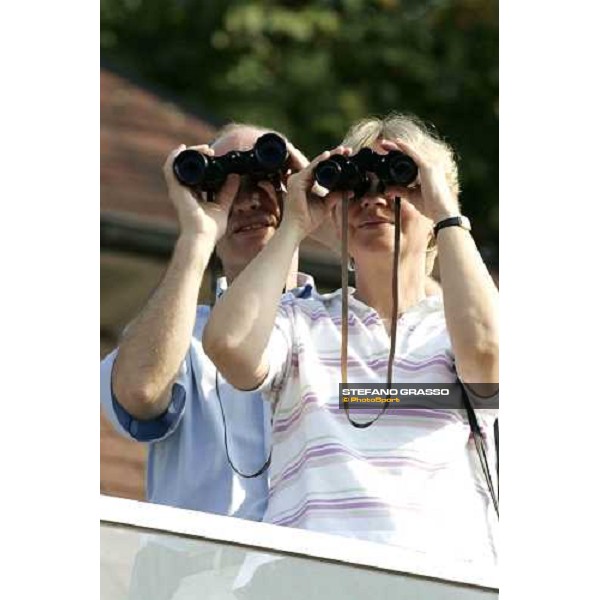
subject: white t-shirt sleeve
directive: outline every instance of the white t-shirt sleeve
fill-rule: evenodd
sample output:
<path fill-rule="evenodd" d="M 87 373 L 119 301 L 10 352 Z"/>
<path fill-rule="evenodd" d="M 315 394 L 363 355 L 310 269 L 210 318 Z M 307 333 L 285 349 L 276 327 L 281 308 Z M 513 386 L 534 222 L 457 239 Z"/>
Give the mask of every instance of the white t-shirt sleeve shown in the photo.
<path fill-rule="evenodd" d="M 270 403 L 275 404 L 280 393 L 291 372 L 294 343 L 293 328 L 293 312 L 290 303 L 283 303 L 279 305 L 274 327 L 266 349 L 266 356 L 268 363 L 268 369 L 266 377 L 257 388 Z"/>

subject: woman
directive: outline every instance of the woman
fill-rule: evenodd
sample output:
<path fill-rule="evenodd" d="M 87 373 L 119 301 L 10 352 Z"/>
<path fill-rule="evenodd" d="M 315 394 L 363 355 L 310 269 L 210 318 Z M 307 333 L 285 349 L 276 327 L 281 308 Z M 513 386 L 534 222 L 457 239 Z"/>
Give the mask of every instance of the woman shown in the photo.
<path fill-rule="evenodd" d="M 318 226 L 331 210 L 341 233 L 341 203 L 336 192 L 320 198 L 312 194 L 315 165 L 332 154 L 326 151 L 290 180 L 282 224 L 270 242 L 240 276 L 216 306 L 203 336 L 205 350 L 229 382 L 241 389 L 261 389 L 273 404 L 273 441 L 269 502 L 264 521 L 388 543 L 444 561 L 495 563 L 497 518 L 474 452 L 467 417 L 462 410 L 388 410 L 368 428 L 354 427 L 338 403 L 342 301 L 340 290 L 302 301 L 288 296 L 279 301 L 290 259 L 302 239 Z M 350 202 L 348 244 L 356 269 L 356 288 L 349 297 L 348 382 L 385 383 L 391 321 L 397 318 L 397 337 L 392 382 L 451 383 L 458 379 L 478 390 L 482 383 L 497 389 L 498 371 L 497 292 L 465 224 L 449 219 L 460 215 L 457 172 L 451 149 L 414 118 L 393 114 L 383 120 L 367 119 L 353 127 L 336 153 L 349 154 L 367 146 L 382 154 L 398 149 L 412 157 L 419 169 L 419 184 L 410 189 L 372 190 Z M 393 314 L 392 296 L 394 233 L 394 200 L 401 196 L 401 238 L 398 274 L 399 298 L 397 313 Z M 443 296 L 425 296 L 427 267 L 436 245 Z M 496 415 L 495 398 L 483 399 L 473 396 L 482 430 L 491 432 Z M 350 417 L 356 423 L 370 420 L 355 410 Z M 493 444 L 487 444 L 488 454 L 493 461 Z M 435 224 L 442 224 L 434 238 Z"/>

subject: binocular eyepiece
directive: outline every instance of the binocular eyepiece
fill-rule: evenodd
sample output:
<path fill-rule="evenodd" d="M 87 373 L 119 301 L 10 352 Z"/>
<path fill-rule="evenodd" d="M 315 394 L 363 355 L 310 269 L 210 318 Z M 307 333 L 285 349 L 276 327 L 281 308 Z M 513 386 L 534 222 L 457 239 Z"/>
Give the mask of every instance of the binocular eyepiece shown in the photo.
<path fill-rule="evenodd" d="M 363 148 L 354 156 L 333 155 L 328 159 L 319 163 L 315 168 L 314 173 L 317 183 L 331 191 L 349 191 L 354 192 L 355 197 L 361 197 L 368 191 L 371 182 L 368 172 L 376 175 L 382 188 L 395 185 L 405 187 L 414 182 L 418 174 L 417 166 L 411 157 L 397 150 L 391 151 L 384 155 L 378 154 L 369 148 Z"/>
<path fill-rule="evenodd" d="M 175 159 L 173 163 L 173 171 L 179 182 L 183 185 L 198 191 L 215 192 L 220 189 L 229 174 L 249 175 L 254 181 L 274 181 L 281 176 L 288 159 L 287 144 L 282 137 L 274 133 L 266 133 L 259 138 L 252 149 L 247 151 L 232 151 L 222 156 L 216 157 L 208 156 L 191 149 L 182 151 Z"/>

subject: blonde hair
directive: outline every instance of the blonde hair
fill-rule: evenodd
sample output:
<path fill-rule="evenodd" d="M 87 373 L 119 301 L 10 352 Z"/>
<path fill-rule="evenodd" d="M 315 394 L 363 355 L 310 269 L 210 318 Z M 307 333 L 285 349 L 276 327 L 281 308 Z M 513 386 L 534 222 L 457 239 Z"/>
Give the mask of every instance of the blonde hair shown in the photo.
<path fill-rule="evenodd" d="M 343 140 L 342 145 L 349 146 L 355 152 L 364 147 L 371 146 L 378 140 L 385 139 L 391 141 L 398 138 L 412 145 L 428 157 L 438 159 L 444 166 L 448 183 L 453 193 L 457 195 L 460 190 L 458 178 L 458 171 L 454 152 L 450 146 L 440 138 L 434 130 L 415 116 L 406 114 L 392 113 L 383 118 L 371 117 L 364 119 L 353 125 Z"/>
<path fill-rule="evenodd" d="M 362 148 L 371 146 L 379 140 L 385 139 L 391 141 L 398 138 L 413 146 L 427 157 L 440 161 L 444 168 L 448 184 L 452 192 L 458 196 L 460 190 L 457 165 L 454 151 L 447 143 L 443 141 L 435 131 L 414 115 L 395 113 L 391 113 L 383 118 L 373 117 L 365 118 L 352 126 L 343 140 L 342 145 L 351 147 L 354 153 Z M 434 267 L 437 251 L 433 234 L 426 255 L 426 273 L 430 275 Z"/>

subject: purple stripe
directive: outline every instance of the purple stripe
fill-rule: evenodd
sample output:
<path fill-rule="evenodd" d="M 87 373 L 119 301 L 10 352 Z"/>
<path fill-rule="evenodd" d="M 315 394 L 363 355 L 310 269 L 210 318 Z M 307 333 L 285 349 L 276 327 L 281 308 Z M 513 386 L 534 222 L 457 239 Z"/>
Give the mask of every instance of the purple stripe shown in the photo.
<path fill-rule="evenodd" d="M 293 308 L 298 310 L 300 312 L 313 323 L 320 321 L 328 321 L 339 326 L 342 322 L 342 314 L 333 316 L 332 314 L 325 309 L 321 308 L 313 311 L 307 310 L 301 304 L 295 304 Z M 381 319 L 377 312 L 372 309 L 365 316 L 361 316 L 354 312 L 349 312 L 348 319 L 348 323 L 349 327 L 355 327 L 359 324 L 366 326 L 370 326 L 375 323 L 381 324 Z M 404 324 L 401 319 L 399 324 Z"/>
<path fill-rule="evenodd" d="M 341 325 L 342 319 L 341 315 L 333 317 L 329 312 L 322 310 L 309 312 L 301 310 L 304 316 L 309 318 L 312 323 L 315 323 L 319 321 L 327 321 L 332 322 L 337 325 Z M 370 312 L 364 319 L 359 317 L 356 313 L 349 313 L 348 318 L 348 323 L 350 327 L 354 327 L 360 324 L 368 326 L 379 321 L 379 316 L 374 312 Z"/>
<path fill-rule="evenodd" d="M 290 416 L 285 418 L 275 418 L 273 429 L 274 434 L 283 432 L 289 429 L 303 416 L 305 407 L 309 405 L 317 404 L 322 410 L 326 410 L 331 414 L 344 416 L 338 404 L 338 399 L 334 396 L 329 399 L 324 399 L 325 403 L 322 405 L 318 405 L 319 397 L 313 392 L 308 392 L 302 396 L 300 401 L 296 406 Z M 454 414 L 445 411 L 429 409 L 410 409 L 394 408 L 393 413 L 387 412 L 386 416 L 391 414 L 401 417 L 423 417 L 434 419 L 455 420 Z M 356 411 L 351 412 L 367 416 L 378 413 L 380 409 L 377 408 L 373 409 L 361 409 L 360 412 Z"/>
<path fill-rule="evenodd" d="M 424 359 L 420 361 L 413 361 L 407 358 L 395 357 L 394 366 L 409 371 L 417 371 L 435 365 L 440 365 L 452 370 L 454 365 L 452 361 L 444 354 L 439 354 Z M 384 357 L 365 361 L 348 357 L 348 367 L 366 367 L 374 370 L 388 365 L 388 358 Z M 340 367 L 341 363 L 341 356 L 335 356 L 329 357 L 327 356 L 317 355 L 316 360 L 326 366 Z M 292 357 L 292 366 L 299 367 L 299 356 L 304 354 L 305 350 L 300 346 L 297 354 Z"/>
<path fill-rule="evenodd" d="M 300 470 L 309 459 L 328 455 L 343 454 L 345 450 L 337 444 L 329 443 L 323 443 L 303 450 L 297 458 L 290 464 L 282 468 L 281 473 L 278 477 L 274 477 L 271 486 L 272 490 L 282 482 L 290 478 Z M 349 452 L 345 452 L 355 458 L 359 459 L 364 457 L 354 455 Z"/>
<path fill-rule="evenodd" d="M 293 514 L 283 518 L 274 519 L 270 522 L 280 525 L 287 525 L 298 520 L 306 515 L 309 511 L 322 510 L 341 510 L 375 508 L 387 508 L 387 504 L 377 500 L 356 500 L 348 499 L 346 500 L 336 501 L 336 504 L 332 504 L 331 501 L 323 500 L 309 500 L 299 509 Z"/>
<path fill-rule="evenodd" d="M 283 467 L 279 476 L 273 478 L 268 496 L 272 496 L 275 489 L 284 482 L 295 476 L 306 464 L 309 460 L 326 456 L 343 455 L 366 462 L 371 465 L 381 467 L 399 466 L 410 464 L 417 465 L 424 470 L 431 472 L 444 468 L 442 465 L 432 465 L 415 458 L 402 457 L 385 455 L 379 455 L 365 456 L 347 448 L 334 443 L 324 443 L 306 449 L 290 464 Z"/>
<path fill-rule="evenodd" d="M 315 394 L 310 392 L 302 396 L 300 403 L 296 407 L 290 416 L 286 418 L 276 418 L 274 424 L 273 433 L 277 433 L 281 431 L 284 431 L 289 428 L 291 424 L 299 419 L 303 413 L 306 405 L 318 403 L 318 396 Z M 323 408 L 329 409 L 327 406 Z"/>

